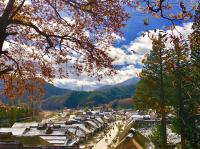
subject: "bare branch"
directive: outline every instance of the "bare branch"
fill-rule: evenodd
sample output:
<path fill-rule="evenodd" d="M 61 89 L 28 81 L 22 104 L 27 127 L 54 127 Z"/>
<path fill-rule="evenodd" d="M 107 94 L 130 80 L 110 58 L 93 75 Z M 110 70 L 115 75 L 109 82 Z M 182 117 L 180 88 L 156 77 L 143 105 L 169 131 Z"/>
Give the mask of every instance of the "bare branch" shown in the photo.
<path fill-rule="evenodd" d="M 19 63 L 13 58 L 6 53 L 4 53 L 4 55 L 15 63 L 17 67 L 17 69 L 21 75 L 21 73 Z"/>

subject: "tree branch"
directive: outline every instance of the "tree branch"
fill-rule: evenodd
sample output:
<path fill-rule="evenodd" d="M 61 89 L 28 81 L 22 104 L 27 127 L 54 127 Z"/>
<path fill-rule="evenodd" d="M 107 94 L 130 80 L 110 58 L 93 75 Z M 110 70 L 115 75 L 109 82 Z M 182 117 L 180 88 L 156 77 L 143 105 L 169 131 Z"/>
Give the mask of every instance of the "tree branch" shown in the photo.
<path fill-rule="evenodd" d="M 2 17 L 7 19 L 8 20 L 10 14 L 13 8 L 15 1 L 16 0 L 9 0 L 9 1 L 3 13 Z"/>
<path fill-rule="evenodd" d="M 19 63 L 14 59 L 6 53 L 3 54 L 7 57 L 7 58 L 11 60 L 16 64 L 17 68 L 17 69 L 21 75 L 21 73 Z M 12 70 L 13 70 L 13 69 L 12 68 Z"/>
<path fill-rule="evenodd" d="M 9 20 L 13 18 L 22 7 L 24 5 L 25 1 L 25 0 L 22 1 L 22 2 L 12 14 L 10 18 L 9 19 Z"/>
<path fill-rule="evenodd" d="M 52 34 L 48 34 L 43 31 L 42 31 L 35 25 L 30 22 L 28 23 L 24 22 L 21 20 L 12 20 L 8 23 L 13 24 L 17 24 L 30 27 L 34 29 L 37 33 L 45 37 L 47 41 L 47 42 L 49 45 L 49 47 L 47 47 L 47 51 L 50 47 L 51 48 L 54 46 L 53 43 L 51 39 L 52 37 L 57 38 L 63 41 L 64 40 L 68 40 L 75 43 L 79 44 L 83 49 L 85 49 L 89 47 L 93 46 L 94 49 L 94 46 L 88 42 L 87 43 L 88 46 L 86 47 L 84 47 L 84 44 L 87 42 L 83 42 L 71 36 L 67 35 L 63 35 L 63 36 Z M 87 50 L 89 50 L 88 48 Z"/>
<path fill-rule="evenodd" d="M 13 70 L 12 68 L 7 68 L 5 69 L 0 71 L 0 76 L 9 72 Z"/>

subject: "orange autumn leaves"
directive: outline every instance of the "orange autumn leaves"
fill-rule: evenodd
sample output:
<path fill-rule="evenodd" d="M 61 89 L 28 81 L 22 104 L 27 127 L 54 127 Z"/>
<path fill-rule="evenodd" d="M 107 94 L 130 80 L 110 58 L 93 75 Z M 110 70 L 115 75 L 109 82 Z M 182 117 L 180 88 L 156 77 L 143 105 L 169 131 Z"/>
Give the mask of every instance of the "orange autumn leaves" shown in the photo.
<path fill-rule="evenodd" d="M 28 2 L 21 0 L 9 0 L 8 2 L 0 0 L 0 10 L 3 14 L 0 21 L 1 28 L 0 41 L 1 46 L 0 50 L 1 72 L 0 78 L 4 83 L 4 89 L 1 93 L 11 99 L 19 98 L 24 95 L 31 99 L 40 99 L 39 95 L 43 94 L 42 85 L 44 81 L 42 80 L 50 80 L 50 81 L 56 77 L 68 77 L 68 73 L 75 73 L 79 74 L 85 72 L 94 77 L 101 78 L 105 75 L 113 75 L 115 72 L 112 65 L 113 59 L 108 56 L 107 49 L 114 39 L 113 34 L 121 35 L 120 29 L 125 25 L 124 23 L 128 18 L 128 14 L 124 9 L 126 1 L 105 1 L 87 0 L 89 1 L 41 0 L 35 0 Z M 4 43 L 9 43 L 9 45 L 2 49 Z"/>

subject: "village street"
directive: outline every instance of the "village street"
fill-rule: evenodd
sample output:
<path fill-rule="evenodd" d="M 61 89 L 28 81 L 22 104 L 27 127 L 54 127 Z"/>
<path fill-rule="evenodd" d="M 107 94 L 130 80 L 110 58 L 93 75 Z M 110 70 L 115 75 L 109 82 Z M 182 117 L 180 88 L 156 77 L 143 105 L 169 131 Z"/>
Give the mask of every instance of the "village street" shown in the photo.
<path fill-rule="evenodd" d="M 110 145 L 115 137 L 117 136 L 118 132 L 118 126 L 115 124 L 113 124 L 114 129 L 110 129 L 108 133 L 107 132 L 106 136 L 104 136 L 97 144 L 96 143 L 92 149 L 107 149 L 108 147 L 108 145 Z"/>

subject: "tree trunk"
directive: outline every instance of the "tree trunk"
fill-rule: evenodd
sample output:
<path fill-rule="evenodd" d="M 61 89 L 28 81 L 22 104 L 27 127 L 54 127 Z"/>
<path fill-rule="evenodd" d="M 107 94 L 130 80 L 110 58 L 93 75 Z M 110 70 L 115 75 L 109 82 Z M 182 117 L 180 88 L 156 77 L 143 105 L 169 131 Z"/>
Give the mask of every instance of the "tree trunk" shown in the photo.
<path fill-rule="evenodd" d="M 177 92 L 178 108 L 178 118 L 180 126 L 181 142 L 181 148 L 184 149 L 185 149 L 185 130 L 184 117 L 183 100 L 184 100 L 182 96 L 182 75 L 180 69 L 181 66 L 180 65 L 179 56 L 180 58 L 180 53 L 178 53 L 177 68 L 177 72 L 176 76 L 178 80 L 177 81 Z"/>
<path fill-rule="evenodd" d="M 180 125 L 181 140 L 181 145 L 182 149 L 186 148 L 185 147 L 185 130 L 184 126 L 185 127 L 184 121 L 183 117 L 184 119 L 183 108 L 183 100 L 182 102 L 183 98 L 182 100 L 181 96 L 182 98 L 181 93 L 182 95 L 181 90 L 182 92 L 181 86 L 181 82 L 179 81 L 181 81 L 179 77 L 178 90 L 178 94 L 177 92 L 178 96 L 178 100 L 179 106 L 178 104 L 179 108 L 177 109 L 179 109 L 178 113 L 178 117 Z"/>
<path fill-rule="evenodd" d="M 3 48 L 2 50 L 4 42 L 5 38 L 5 34 L 6 32 L 5 31 L 3 18 L 1 16 L 0 19 L 0 58 L 3 53 Z"/>
<path fill-rule="evenodd" d="M 6 29 L 8 24 L 9 18 L 10 15 L 13 10 L 13 5 L 14 7 L 15 0 L 9 0 L 3 12 L 2 16 L 0 16 L 0 58 L 3 53 L 4 55 L 3 49 L 2 51 L 4 40 L 5 42 L 6 36 Z"/>
<path fill-rule="evenodd" d="M 161 129 L 162 145 L 162 149 L 166 149 L 167 147 L 167 140 L 166 125 L 166 119 L 165 106 L 165 102 L 164 87 L 164 83 L 162 82 L 164 82 L 163 78 L 164 80 L 163 75 L 163 65 L 162 54 L 162 50 L 160 47 L 159 51 L 160 65 L 160 92 L 161 108 L 161 119 L 162 117 L 161 124 Z"/>
<path fill-rule="evenodd" d="M 162 149 L 166 149 L 167 147 L 167 139 L 166 126 L 166 114 L 164 110 L 162 113 L 161 127 L 162 141 Z"/>
<path fill-rule="evenodd" d="M 193 134 L 193 139 L 194 139 L 192 143 L 192 146 L 194 149 L 198 148 L 198 138 L 197 133 L 200 133 L 198 132 L 191 132 L 193 133 L 192 136 Z M 192 118 L 192 120 L 191 125 L 194 130 L 198 130 L 197 126 L 196 125 L 196 121 L 195 123 L 196 119 L 195 113 Z"/>

